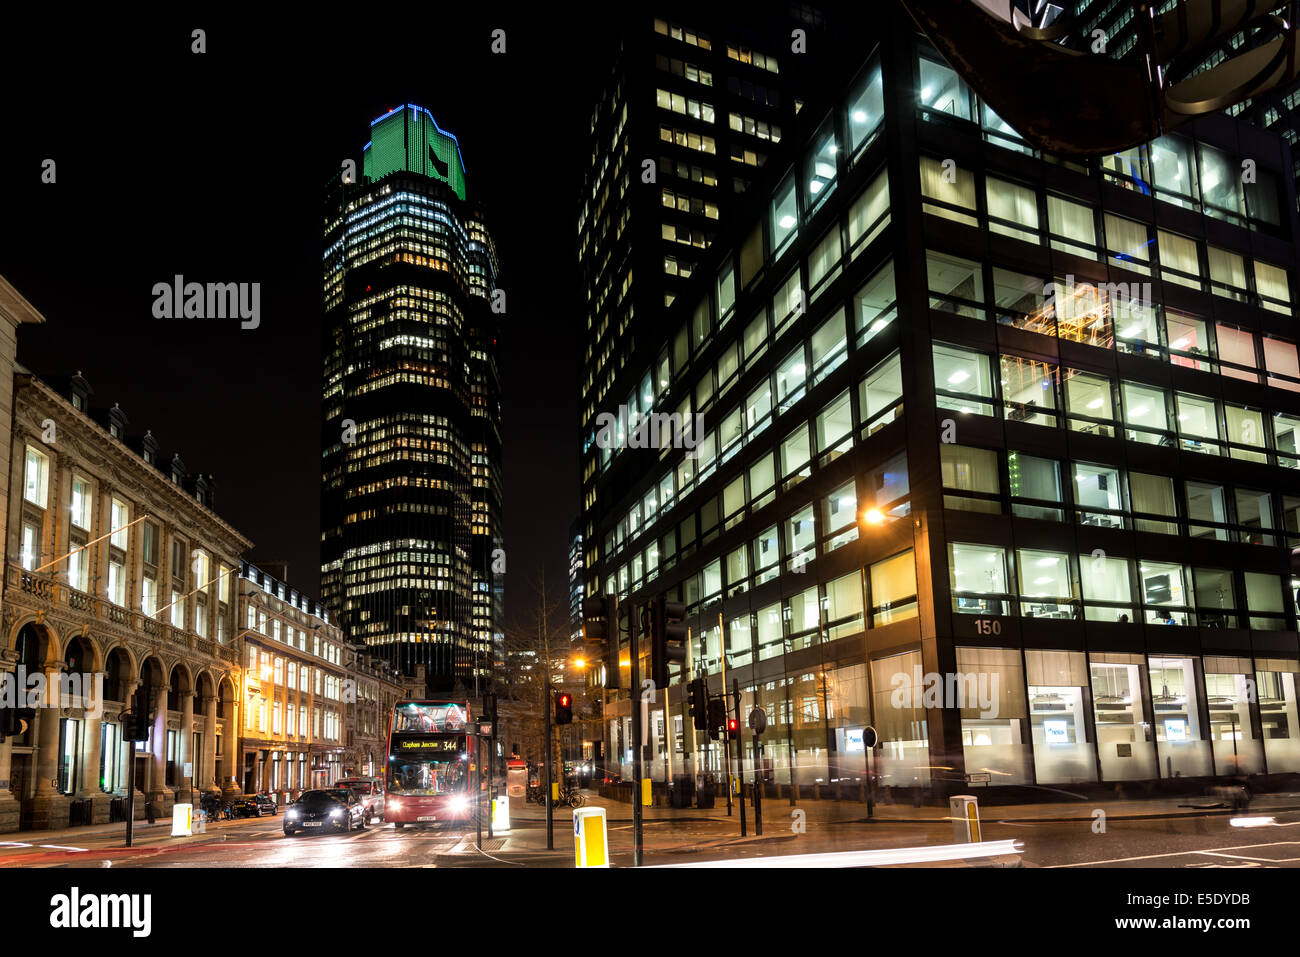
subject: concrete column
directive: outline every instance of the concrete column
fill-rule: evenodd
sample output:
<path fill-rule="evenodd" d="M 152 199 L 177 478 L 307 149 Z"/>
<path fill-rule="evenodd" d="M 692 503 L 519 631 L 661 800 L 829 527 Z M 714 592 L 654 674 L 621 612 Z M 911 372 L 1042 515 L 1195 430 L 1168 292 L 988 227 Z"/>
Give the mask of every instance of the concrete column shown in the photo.
<path fill-rule="evenodd" d="M 202 778 L 194 783 L 200 790 L 209 791 L 219 787 L 221 782 L 216 780 L 216 775 L 217 700 L 217 695 L 205 695 L 202 700 L 203 711 L 205 720 L 205 730 L 203 742 Z"/>
<path fill-rule="evenodd" d="M 36 709 L 37 752 L 35 757 L 36 785 L 32 814 L 32 828 L 37 829 L 55 829 L 67 827 L 69 822 L 69 798 L 57 790 L 59 738 L 59 725 L 62 715 L 58 703 L 59 671 L 51 670 L 45 674 L 47 694 L 43 706 Z"/>
<path fill-rule="evenodd" d="M 156 816 L 160 819 L 170 815 L 175 796 L 166 785 L 166 742 L 169 701 L 169 688 L 165 684 L 157 689 L 155 702 L 156 712 L 153 737 L 152 773 L 148 788 L 149 800 L 153 803 Z"/>
<path fill-rule="evenodd" d="M 99 774 L 101 759 L 103 717 L 102 712 L 99 716 L 92 716 L 87 712 L 83 722 L 85 742 L 82 752 L 84 757 L 79 798 L 92 801 L 92 823 L 99 824 L 108 823 L 111 797 L 103 791 Z M 102 698 L 98 705 L 102 708 Z"/>
<path fill-rule="evenodd" d="M 193 747 L 194 710 L 193 706 L 194 698 L 193 693 L 181 693 L 181 725 L 179 733 L 180 741 L 177 750 L 177 770 L 179 785 L 176 793 L 178 802 L 194 804 L 192 791 L 194 782 L 193 777 L 184 775 L 184 764 L 194 760 Z"/>
<path fill-rule="evenodd" d="M 0 745 L 0 833 L 15 831 L 19 829 L 20 803 L 10 790 L 13 738 L 6 738 Z M 14 660 L 17 656 L 15 652 L 4 650 L 0 652 L 0 681 L 14 681 Z"/>

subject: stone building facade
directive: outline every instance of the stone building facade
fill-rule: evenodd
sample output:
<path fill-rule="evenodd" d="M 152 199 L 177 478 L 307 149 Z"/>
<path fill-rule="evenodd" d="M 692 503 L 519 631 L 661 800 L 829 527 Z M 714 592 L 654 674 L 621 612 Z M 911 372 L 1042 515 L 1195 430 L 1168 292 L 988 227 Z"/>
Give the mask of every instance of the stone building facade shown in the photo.
<path fill-rule="evenodd" d="M 348 775 L 367 776 L 382 776 L 385 771 L 389 723 L 397 702 L 408 696 L 408 690 L 402 685 L 400 677 L 386 662 L 368 656 L 360 649 L 349 651 L 350 661 L 348 671 L 351 693 L 345 696 L 344 708 L 346 736 L 344 770 Z"/>
<path fill-rule="evenodd" d="M 279 804 L 289 803 L 305 789 L 328 786 L 344 774 L 344 697 L 350 694 L 348 662 L 351 652 L 343 642 L 342 632 L 319 603 L 245 561 L 240 567 L 239 584 L 241 660 L 244 670 L 240 696 L 243 706 L 238 782 L 244 793 L 269 793 Z"/>
<path fill-rule="evenodd" d="M 61 827 L 70 823 L 100 823 L 121 817 L 129 786 L 136 789 L 136 816 L 144 816 L 146 800 L 162 816 L 178 801 L 195 801 L 201 791 L 232 787 L 239 722 L 240 653 L 235 623 L 239 555 L 252 544 L 211 510 L 211 481 L 186 474 L 178 454 L 163 466 L 154 437 L 128 438 L 126 415 L 119 409 L 93 411 L 89 383 L 75 375 L 64 394 L 19 367 L 14 377 L 12 433 L 2 445 L 9 460 L 5 571 L 0 620 L 0 675 L 12 689 L 43 684 L 51 691 L 0 745 L 0 830 Z M 131 743 L 125 713 L 134 710 L 150 714 L 147 742 Z"/>

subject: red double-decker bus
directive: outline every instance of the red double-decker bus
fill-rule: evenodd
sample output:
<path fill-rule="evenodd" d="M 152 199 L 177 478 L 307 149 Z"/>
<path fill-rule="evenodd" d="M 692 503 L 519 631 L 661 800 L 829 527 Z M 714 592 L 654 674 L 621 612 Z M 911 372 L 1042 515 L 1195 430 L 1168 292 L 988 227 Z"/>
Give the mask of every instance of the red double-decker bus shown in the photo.
<path fill-rule="evenodd" d="M 469 707 L 466 701 L 401 701 L 395 707 L 390 724 L 386 773 L 385 821 L 400 829 L 409 824 L 436 824 L 472 821 L 473 806 L 470 791 L 470 768 Z"/>

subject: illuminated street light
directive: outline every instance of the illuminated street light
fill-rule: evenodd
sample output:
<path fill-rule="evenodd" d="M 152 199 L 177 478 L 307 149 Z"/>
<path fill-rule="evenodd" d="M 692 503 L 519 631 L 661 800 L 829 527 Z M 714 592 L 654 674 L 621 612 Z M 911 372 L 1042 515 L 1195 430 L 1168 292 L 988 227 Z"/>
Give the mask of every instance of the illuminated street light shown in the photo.
<path fill-rule="evenodd" d="M 880 510 L 876 508 L 871 508 L 864 512 L 862 518 L 863 522 L 870 525 L 879 525 L 883 523 L 885 519 L 885 514 Z"/>

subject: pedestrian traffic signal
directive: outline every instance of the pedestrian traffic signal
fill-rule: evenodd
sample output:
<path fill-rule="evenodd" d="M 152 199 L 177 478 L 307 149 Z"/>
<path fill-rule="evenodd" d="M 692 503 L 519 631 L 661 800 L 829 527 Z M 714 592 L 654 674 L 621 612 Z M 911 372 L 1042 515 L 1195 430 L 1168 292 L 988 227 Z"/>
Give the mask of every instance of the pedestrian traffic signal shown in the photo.
<path fill-rule="evenodd" d="M 133 707 L 133 710 L 124 714 L 123 731 L 126 738 L 132 741 L 139 742 L 148 740 L 153 722 L 153 713 Z"/>
<path fill-rule="evenodd" d="M 35 710 L 31 708 L 0 707 L 0 742 L 11 736 L 19 736 L 25 733 L 35 720 Z"/>
<path fill-rule="evenodd" d="M 690 707 L 694 728 L 699 731 L 705 731 L 708 727 L 708 697 L 707 682 L 705 678 L 696 678 L 690 682 L 689 689 Z"/>
<path fill-rule="evenodd" d="M 572 723 L 573 718 L 572 711 L 572 702 L 571 697 L 568 693 L 560 692 L 555 696 L 555 717 L 554 722 L 557 726 Z"/>
<path fill-rule="evenodd" d="M 584 642 L 594 650 L 599 647 L 605 666 L 605 689 L 616 689 L 620 687 L 619 645 L 620 641 L 618 600 L 616 595 L 590 595 L 583 601 L 584 630 Z"/>
<path fill-rule="evenodd" d="M 708 731 L 711 738 L 716 738 L 719 732 L 723 730 L 727 722 L 726 705 L 723 698 L 718 697 L 708 700 Z"/>
<path fill-rule="evenodd" d="M 740 724 L 737 718 L 728 718 L 726 723 L 727 739 L 734 739 L 740 734 Z"/>
<path fill-rule="evenodd" d="M 651 600 L 651 678 L 657 687 L 667 688 L 669 684 L 668 666 L 674 663 L 684 666 L 687 656 L 687 630 L 684 623 L 685 607 L 682 602 L 668 601 L 661 595 Z"/>

